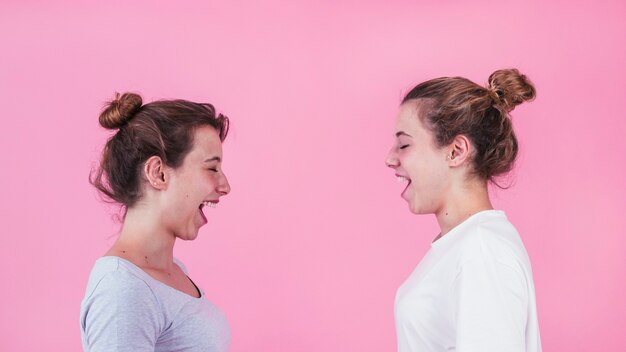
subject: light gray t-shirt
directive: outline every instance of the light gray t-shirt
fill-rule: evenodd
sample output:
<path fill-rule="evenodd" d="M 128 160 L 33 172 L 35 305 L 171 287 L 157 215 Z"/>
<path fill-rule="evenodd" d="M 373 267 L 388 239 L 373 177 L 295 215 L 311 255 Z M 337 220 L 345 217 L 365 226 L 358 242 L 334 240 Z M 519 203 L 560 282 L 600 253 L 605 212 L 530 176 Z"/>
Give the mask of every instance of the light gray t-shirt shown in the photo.
<path fill-rule="evenodd" d="M 80 320 L 82 345 L 85 351 L 154 351 L 223 352 L 228 351 L 230 340 L 230 332 L 226 318 L 217 307 L 205 298 L 204 292 L 200 289 L 201 297 L 195 298 L 173 288 L 155 279 L 127 260 L 113 256 L 106 256 L 97 260 L 90 275 L 85 295 L 81 305 Z M 186 274 L 186 269 L 180 262 L 176 262 Z"/>

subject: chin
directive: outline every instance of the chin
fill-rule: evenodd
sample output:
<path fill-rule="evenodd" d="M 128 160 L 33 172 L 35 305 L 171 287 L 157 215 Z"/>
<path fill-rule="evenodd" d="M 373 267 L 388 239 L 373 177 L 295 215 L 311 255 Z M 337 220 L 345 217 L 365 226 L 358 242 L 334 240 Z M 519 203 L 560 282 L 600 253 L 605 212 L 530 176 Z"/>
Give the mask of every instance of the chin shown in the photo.
<path fill-rule="evenodd" d="M 410 212 L 414 214 L 419 214 L 417 206 L 415 205 L 413 200 L 409 200 L 405 199 L 406 202 Z"/>
<path fill-rule="evenodd" d="M 409 209 L 411 213 L 416 214 L 416 215 L 423 214 L 422 212 L 417 209 L 416 210 L 413 206 L 409 205 Z"/>
<path fill-rule="evenodd" d="M 185 241 L 190 241 L 195 240 L 198 236 L 198 231 L 194 232 L 196 233 L 190 233 L 182 235 L 177 236 L 178 239 Z"/>
<path fill-rule="evenodd" d="M 193 241 L 198 237 L 196 236 L 192 237 L 179 237 L 180 240 L 185 241 Z"/>
<path fill-rule="evenodd" d="M 413 214 L 420 215 L 429 214 L 433 213 L 433 212 L 427 209 L 426 209 L 418 204 L 409 203 L 409 209 Z"/>

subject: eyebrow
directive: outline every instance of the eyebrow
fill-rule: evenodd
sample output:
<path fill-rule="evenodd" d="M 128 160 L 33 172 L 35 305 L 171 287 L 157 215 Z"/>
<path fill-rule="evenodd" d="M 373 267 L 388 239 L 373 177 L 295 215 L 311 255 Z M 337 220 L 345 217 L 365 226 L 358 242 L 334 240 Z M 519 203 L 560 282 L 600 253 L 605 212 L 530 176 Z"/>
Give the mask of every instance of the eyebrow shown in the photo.
<path fill-rule="evenodd" d="M 214 161 L 221 162 L 221 158 L 218 156 L 217 156 L 207 159 L 204 161 L 205 163 Z"/>
<path fill-rule="evenodd" d="M 412 137 L 412 136 L 407 133 L 403 131 L 399 131 L 395 133 L 396 138 L 397 137 L 400 137 L 401 135 L 409 137 L 413 138 Z"/>

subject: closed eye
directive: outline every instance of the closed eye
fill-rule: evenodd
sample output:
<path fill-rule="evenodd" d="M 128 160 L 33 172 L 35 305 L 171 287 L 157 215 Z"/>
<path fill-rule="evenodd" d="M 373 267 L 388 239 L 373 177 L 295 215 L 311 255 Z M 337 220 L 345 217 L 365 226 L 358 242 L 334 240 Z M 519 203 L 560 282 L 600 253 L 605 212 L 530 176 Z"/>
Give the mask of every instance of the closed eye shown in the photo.
<path fill-rule="evenodd" d="M 402 145 L 398 148 L 402 150 L 408 147 L 410 145 L 406 144 L 404 145 Z"/>

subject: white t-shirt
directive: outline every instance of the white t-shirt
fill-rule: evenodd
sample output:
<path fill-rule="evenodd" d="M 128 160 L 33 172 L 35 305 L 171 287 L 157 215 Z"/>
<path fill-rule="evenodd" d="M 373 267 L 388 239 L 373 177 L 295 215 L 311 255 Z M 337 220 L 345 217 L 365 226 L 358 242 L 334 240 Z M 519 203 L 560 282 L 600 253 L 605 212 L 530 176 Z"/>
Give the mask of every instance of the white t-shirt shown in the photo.
<path fill-rule="evenodd" d="M 436 352 L 441 351 L 474 352 L 541 352 L 541 347 L 535 300 L 535 293 L 530 262 L 518 233 L 502 211 L 490 210 L 477 213 L 431 244 L 431 248 L 410 276 L 397 291 L 395 303 L 395 317 L 399 352 Z"/>
<path fill-rule="evenodd" d="M 226 318 L 219 308 L 206 299 L 204 293 L 200 288 L 201 298 L 195 298 L 173 288 L 155 279 L 129 261 L 115 256 L 106 256 L 97 260 L 90 275 L 84 299 L 81 304 L 80 320 L 82 344 L 84 351 L 131 352 L 146 351 L 227 352 L 230 341 L 230 331 Z M 176 259 L 176 263 L 187 274 L 186 268 Z"/>

